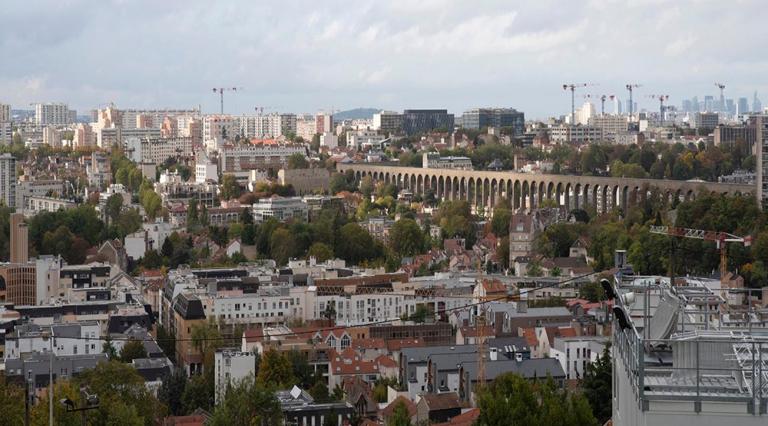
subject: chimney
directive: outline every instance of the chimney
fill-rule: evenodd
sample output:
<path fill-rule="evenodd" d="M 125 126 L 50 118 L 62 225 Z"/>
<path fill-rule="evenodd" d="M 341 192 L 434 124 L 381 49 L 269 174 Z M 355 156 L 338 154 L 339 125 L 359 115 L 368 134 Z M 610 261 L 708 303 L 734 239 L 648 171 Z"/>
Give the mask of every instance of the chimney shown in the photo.
<path fill-rule="evenodd" d="M 10 263 L 27 263 L 29 258 L 28 239 L 28 229 L 22 213 L 13 213 L 10 217 Z"/>

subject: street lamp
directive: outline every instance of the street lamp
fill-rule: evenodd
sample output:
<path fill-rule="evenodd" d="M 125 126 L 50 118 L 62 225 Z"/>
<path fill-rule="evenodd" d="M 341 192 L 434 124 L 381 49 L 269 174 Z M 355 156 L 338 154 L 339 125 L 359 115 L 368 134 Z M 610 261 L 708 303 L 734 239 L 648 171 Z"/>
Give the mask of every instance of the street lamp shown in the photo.
<path fill-rule="evenodd" d="M 53 344 L 54 340 L 52 331 L 54 330 L 51 327 L 51 331 L 43 331 L 42 338 L 44 342 L 50 342 L 49 367 L 49 425 L 52 426 L 54 425 L 53 405 L 54 392 L 53 381 Z"/>
<path fill-rule="evenodd" d="M 80 389 L 82 402 L 81 407 L 77 408 L 75 402 L 68 398 L 64 398 L 60 400 L 61 405 L 65 407 L 67 413 L 76 412 L 80 412 L 82 419 L 82 425 L 86 426 L 87 417 L 85 413 L 89 410 L 94 410 L 99 408 L 99 399 L 97 395 L 91 393 L 89 388 L 82 385 Z"/>

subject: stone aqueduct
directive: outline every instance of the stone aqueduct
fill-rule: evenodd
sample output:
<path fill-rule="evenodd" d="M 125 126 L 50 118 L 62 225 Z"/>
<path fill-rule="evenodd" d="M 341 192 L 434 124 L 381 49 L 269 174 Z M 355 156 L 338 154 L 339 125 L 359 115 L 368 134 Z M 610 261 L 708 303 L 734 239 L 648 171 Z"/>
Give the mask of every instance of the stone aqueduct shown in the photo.
<path fill-rule="evenodd" d="M 367 164 L 337 164 L 337 170 L 342 173 L 352 170 L 358 183 L 364 176 L 370 176 L 374 182 L 393 183 L 400 189 L 408 189 L 414 193 L 423 195 L 431 189 L 438 200 L 467 200 L 478 211 L 481 207 L 488 213 L 502 197 L 513 203 L 514 208 L 534 208 L 546 200 L 551 200 L 568 209 L 593 209 L 600 214 L 618 207 L 623 209 L 650 197 L 657 197 L 664 202 L 671 202 L 676 198 L 681 201 L 693 199 L 703 191 L 719 194 L 744 195 L 754 194 L 756 189 L 751 185 L 688 181 L 540 174 L 531 174 L 506 171 L 480 171 L 445 169 L 436 169 Z"/>

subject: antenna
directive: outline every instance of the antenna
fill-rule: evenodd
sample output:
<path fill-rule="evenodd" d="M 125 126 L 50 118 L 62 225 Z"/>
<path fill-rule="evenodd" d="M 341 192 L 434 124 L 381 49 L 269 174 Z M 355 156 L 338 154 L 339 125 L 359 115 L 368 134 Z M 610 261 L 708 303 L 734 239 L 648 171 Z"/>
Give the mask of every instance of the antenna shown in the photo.
<path fill-rule="evenodd" d="M 224 115 L 224 92 L 230 91 L 235 92 L 236 92 L 243 89 L 242 88 L 232 87 L 221 87 L 217 88 L 212 88 L 213 93 L 218 93 L 220 96 L 220 114 Z"/>

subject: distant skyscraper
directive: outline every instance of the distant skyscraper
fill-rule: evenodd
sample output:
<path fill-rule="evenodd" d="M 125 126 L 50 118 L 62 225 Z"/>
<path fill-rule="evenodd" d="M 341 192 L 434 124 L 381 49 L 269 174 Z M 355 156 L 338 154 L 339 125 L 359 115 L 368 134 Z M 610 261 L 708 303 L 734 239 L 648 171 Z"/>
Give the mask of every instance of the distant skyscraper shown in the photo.
<path fill-rule="evenodd" d="M 741 97 L 738 99 L 737 106 L 737 114 L 740 115 L 750 111 L 749 110 L 748 99 L 745 97 Z"/>
<path fill-rule="evenodd" d="M 692 110 L 692 104 L 691 100 L 687 99 L 684 99 L 682 102 L 681 108 L 683 112 L 691 112 Z"/>
<path fill-rule="evenodd" d="M 758 113 L 762 113 L 762 104 L 758 97 L 757 92 L 758 91 L 755 91 L 753 97 L 752 112 Z"/>
<path fill-rule="evenodd" d="M 622 114 L 623 111 L 622 106 L 622 102 L 618 99 L 620 98 L 616 97 L 614 103 L 614 113 L 618 115 L 618 114 Z"/>
<path fill-rule="evenodd" d="M 690 112 L 697 112 L 701 111 L 701 105 L 699 100 L 697 96 L 695 96 L 691 98 L 691 106 L 692 108 Z"/>
<path fill-rule="evenodd" d="M 28 230 L 27 225 L 24 221 L 24 216 L 20 213 L 13 213 L 10 217 L 10 263 L 27 263 L 29 257 L 28 240 Z"/>
<path fill-rule="evenodd" d="M 704 111 L 707 112 L 711 112 L 715 111 L 714 98 L 715 97 L 711 96 L 708 95 L 704 97 Z"/>
<path fill-rule="evenodd" d="M 16 206 L 16 187 L 17 183 L 16 166 L 16 161 L 12 154 L 7 153 L 0 156 L 0 202 L 10 207 Z"/>
<path fill-rule="evenodd" d="M 40 125 L 52 125 L 61 126 L 70 124 L 74 122 L 76 117 L 76 112 L 69 109 L 67 104 L 61 103 L 40 103 L 35 105 L 35 124 Z"/>

